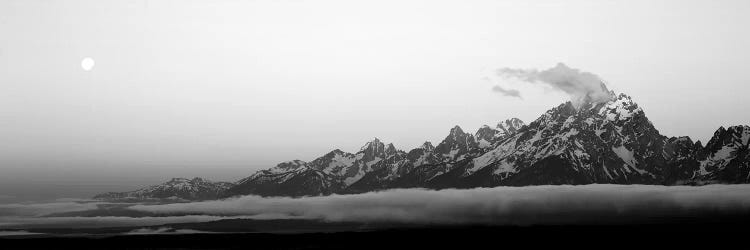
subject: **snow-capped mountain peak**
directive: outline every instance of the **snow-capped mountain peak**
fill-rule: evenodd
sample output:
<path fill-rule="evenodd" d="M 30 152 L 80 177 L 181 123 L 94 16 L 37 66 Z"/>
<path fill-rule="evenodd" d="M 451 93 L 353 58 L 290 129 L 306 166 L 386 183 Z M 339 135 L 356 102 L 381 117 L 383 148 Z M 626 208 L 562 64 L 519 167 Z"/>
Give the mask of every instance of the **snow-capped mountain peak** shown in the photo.
<path fill-rule="evenodd" d="M 485 125 L 482 126 L 474 135 L 478 144 L 480 148 L 490 148 L 497 142 L 508 137 L 510 135 L 514 134 L 525 125 L 520 119 L 516 118 L 512 118 L 498 123 L 495 128 Z"/>
<path fill-rule="evenodd" d="M 275 173 L 279 173 L 291 171 L 299 169 L 299 168 L 307 166 L 307 162 L 306 162 L 299 160 L 291 160 L 293 161 L 288 161 L 277 164 L 278 165 L 273 168 L 269 169 L 270 172 Z"/>
<path fill-rule="evenodd" d="M 483 125 L 475 134 L 475 136 L 481 148 L 485 148 L 489 147 L 494 143 L 496 138 L 500 135 L 506 133 L 503 131 L 494 129 L 486 125 Z"/>
<path fill-rule="evenodd" d="M 496 126 L 496 130 L 502 131 L 506 133 L 514 133 L 525 125 L 520 119 L 516 118 L 511 118 L 497 124 Z"/>
<path fill-rule="evenodd" d="M 449 137 L 453 137 L 454 138 L 459 137 L 465 134 L 465 133 L 461 128 L 460 126 L 456 125 L 450 130 Z"/>
<path fill-rule="evenodd" d="M 599 109 L 599 114 L 606 117 L 609 121 L 625 120 L 634 116 L 635 115 L 642 114 L 643 110 L 634 102 L 630 96 L 624 94 L 620 94 L 613 100 L 608 102 Z"/>
<path fill-rule="evenodd" d="M 377 138 L 372 139 L 374 140 L 368 142 L 363 146 L 362 146 L 360 150 L 357 154 L 362 154 L 362 160 L 366 161 L 370 161 L 374 160 L 378 158 L 383 159 L 386 154 L 386 145 Z"/>
<path fill-rule="evenodd" d="M 386 145 L 377 138 L 375 138 L 372 140 L 367 142 L 361 147 L 359 152 L 368 152 L 372 154 L 378 154 L 383 152 Z"/>
<path fill-rule="evenodd" d="M 509 135 L 515 133 L 519 130 L 524 126 L 525 126 L 524 122 L 517 118 L 511 118 L 499 123 L 496 125 L 496 129 L 499 133 L 496 133 L 494 137 L 503 139 Z"/>
<path fill-rule="evenodd" d="M 737 147 L 746 146 L 750 140 L 750 127 L 746 126 L 731 126 L 726 129 L 722 125 L 714 134 L 712 138 L 708 142 L 705 147 L 711 149 L 716 149 L 722 146 L 735 146 Z"/>
<path fill-rule="evenodd" d="M 467 170 L 467 174 L 472 174 L 487 166 L 502 180 L 510 177 L 547 161 L 555 161 L 557 166 L 570 165 L 572 170 L 577 172 L 578 178 L 592 183 L 602 181 L 628 182 L 634 179 L 655 180 L 657 173 L 662 171 L 658 165 L 667 160 L 663 157 L 662 148 L 666 141 L 666 137 L 660 135 L 647 118 L 640 107 L 627 95 L 622 94 L 606 102 L 592 103 L 577 109 L 569 102 L 549 110 L 523 130 L 485 154 L 476 158 L 472 167 Z"/>
<path fill-rule="evenodd" d="M 390 156 L 396 154 L 398 151 L 395 146 L 391 143 L 390 143 L 386 145 L 385 150 L 385 154 L 386 156 Z"/>
<path fill-rule="evenodd" d="M 732 126 L 726 129 L 722 126 L 715 132 L 713 137 L 707 143 L 699 159 L 699 168 L 696 172 L 696 176 L 703 176 L 703 179 L 714 180 L 719 179 L 728 181 L 732 183 L 743 183 L 750 182 L 750 126 Z"/>

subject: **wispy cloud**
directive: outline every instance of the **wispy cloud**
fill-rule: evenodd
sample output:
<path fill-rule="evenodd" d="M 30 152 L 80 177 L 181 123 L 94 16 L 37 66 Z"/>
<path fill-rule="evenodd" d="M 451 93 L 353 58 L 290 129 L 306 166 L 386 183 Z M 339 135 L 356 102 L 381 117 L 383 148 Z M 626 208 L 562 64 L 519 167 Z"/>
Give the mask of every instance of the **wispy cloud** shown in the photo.
<path fill-rule="evenodd" d="M 407 189 L 351 195 L 337 195 L 322 197 L 284 198 L 266 198 L 255 196 L 246 196 L 227 200 L 159 205 L 138 205 L 129 208 L 160 214 L 178 214 L 193 213 L 213 215 L 253 215 L 257 218 L 296 218 L 319 219 L 330 221 L 429 223 L 452 224 L 491 224 L 495 225 L 516 224 L 524 225 L 539 224 L 599 223 L 609 220 L 620 221 L 638 218 L 681 216 L 697 216 L 705 213 L 720 212 L 750 212 L 750 185 L 716 185 L 697 187 L 682 186 L 608 185 L 586 185 L 582 186 L 547 186 L 482 188 L 467 190 L 439 190 Z"/>
<path fill-rule="evenodd" d="M 497 85 L 492 88 L 493 92 L 497 92 L 503 95 L 504 96 L 508 96 L 521 98 L 520 91 L 515 89 L 507 89 Z"/>

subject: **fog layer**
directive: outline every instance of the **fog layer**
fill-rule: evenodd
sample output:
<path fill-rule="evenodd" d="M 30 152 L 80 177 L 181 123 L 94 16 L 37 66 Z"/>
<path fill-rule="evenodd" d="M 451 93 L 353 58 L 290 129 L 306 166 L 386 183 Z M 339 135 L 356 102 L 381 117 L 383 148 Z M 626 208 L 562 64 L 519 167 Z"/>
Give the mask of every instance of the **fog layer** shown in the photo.
<path fill-rule="evenodd" d="M 402 222 L 406 223 L 514 225 L 642 222 L 649 219 L 692 218 L 708 216 L 747 214 L 750 209 L 750 185 L 714 185 L 698 187 L 683 186 L 607 185 L 508 187 L 484 188 L 465 190 L 445 190 L 403 189 L 352 195 L 294 198 L 248 196 L 216 201 L 159 205 L 138 205 L 129 208 L 161 214 L 252 215 L 257 218 L 302 218 L 354 222 Z"/>

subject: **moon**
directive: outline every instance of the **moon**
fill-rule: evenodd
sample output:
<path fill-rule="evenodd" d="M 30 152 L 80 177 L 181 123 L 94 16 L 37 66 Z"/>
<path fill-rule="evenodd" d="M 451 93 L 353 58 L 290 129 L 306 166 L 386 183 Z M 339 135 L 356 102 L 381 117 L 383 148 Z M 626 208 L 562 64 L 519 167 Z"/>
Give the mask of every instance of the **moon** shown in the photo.
<path fill-rule="evenodd" d="M 85 57 L 81 62 L 81 66 L 83 70 L 87 71 L 91 71 L 93 68 L 95 64 L 95 60 L 89 57 Z"/>

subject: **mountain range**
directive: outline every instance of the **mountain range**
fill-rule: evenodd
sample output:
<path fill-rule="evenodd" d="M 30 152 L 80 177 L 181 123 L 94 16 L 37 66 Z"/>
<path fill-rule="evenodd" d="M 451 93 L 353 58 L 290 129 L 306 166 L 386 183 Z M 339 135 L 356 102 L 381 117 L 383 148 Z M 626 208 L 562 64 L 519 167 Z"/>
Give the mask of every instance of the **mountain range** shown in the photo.
<path fill-rule="evenodd" d="M 174 178 L 164 183 L 128 192 L 111 192 L 99 194 L 92 198 L 99 200 L 128 201 L 161 200 L 181 201 L 204 200 L 212 200 L 221 197 L 226 190 L 234 185 L 228 182 L 214 182 L 201 178 L 197 177 L 192 179 L 180 178 Z"/>
<path fill-rule="evenodd" d="M 294 160 L 281 163 L 274 167 L 259 171 L 234 183 L 212 182 L 201 179 L 174 179 L 167 183 L 129 192 L 100 194 L 95 199 L 161 199 L 170 197 L 188 200 L 221 198 L 239 195 L 282 196 L 308 196 L 359 193 L 395 188 L 428 188 L 433 189 L 508 186 L 609 183 L 616 184 L 699 185 L 715 183 L 750 183 L 749 126 L 720 127 L 705 145 L 688 137 L 667 137 L 660 134 L 639 106 L 628 95 L 609 92 L 610 100 L 597 102 L 585 98 L 578 107 L 569 101 L 549 110 L 528 125 L 516 118 L 506 120 L 493 127 L 484 125 L 471 135 L 456 125 L 437 146 L 429 142 L 408 151 L 403 151 L 376 138 L 368 142 L 355 154 L 336 149 L 311 161 Z"/>

